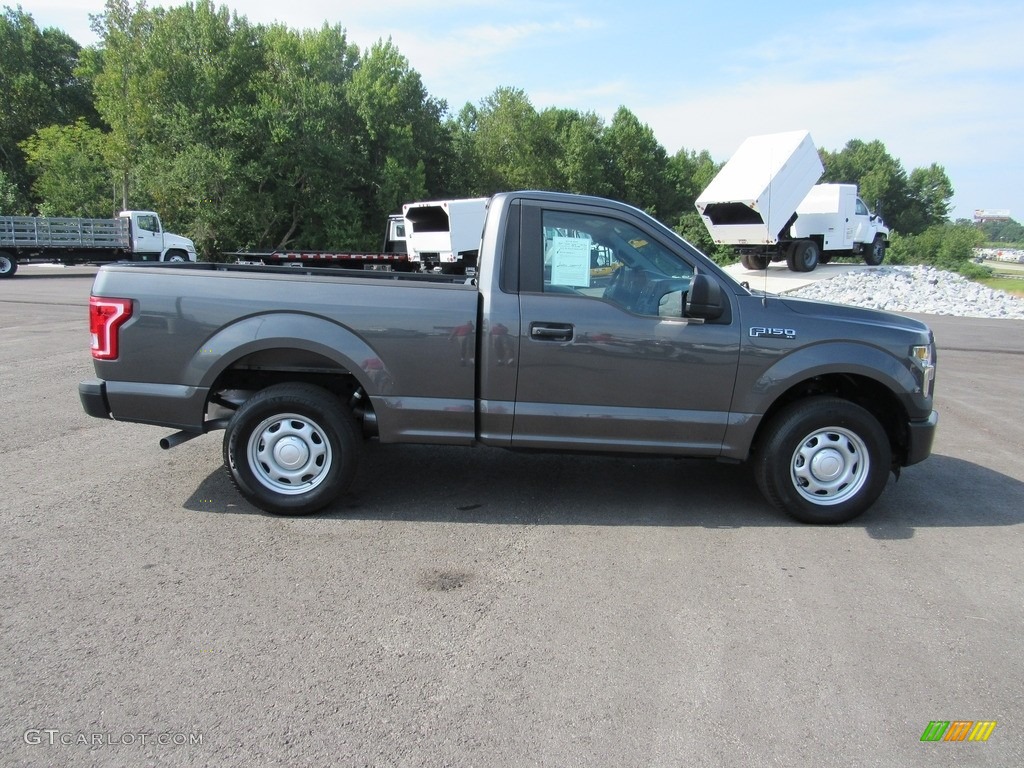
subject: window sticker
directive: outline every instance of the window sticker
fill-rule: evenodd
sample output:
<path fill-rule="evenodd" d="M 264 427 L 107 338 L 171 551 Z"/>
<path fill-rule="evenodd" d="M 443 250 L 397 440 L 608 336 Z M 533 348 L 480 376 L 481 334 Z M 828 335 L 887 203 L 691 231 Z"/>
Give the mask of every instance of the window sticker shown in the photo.
<path fill-rule="evenodd" d="M 556 236 L 552 237 L 549 253 L 551 261 L 551 284 L 577 287 L 590 287 L 590 258 L 592 242 L 590 238 Z"/>

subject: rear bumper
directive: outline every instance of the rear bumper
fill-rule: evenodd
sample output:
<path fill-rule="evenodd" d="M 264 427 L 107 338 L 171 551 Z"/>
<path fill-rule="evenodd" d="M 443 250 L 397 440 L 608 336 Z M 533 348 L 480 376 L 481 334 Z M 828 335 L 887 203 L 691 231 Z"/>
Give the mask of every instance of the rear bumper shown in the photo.
<path fill-rule="evenodd" d="M 79 383 L 79 393 L 83 408 L 87 414 L 93 417 L 161 426 L 176 429 L 197 432 L 203 431 L 207 389 L 176 385 L 110 381 L 99 379 L 90 379 Z"/>
<path fill-rule="evenodd" d="M 110 409 L 106 394 L 106 382 L 97 378 L 80 382 L 79 387 L 79 394 L 82 405 L 87 415 L 98 418 L 110 419 Z"/>
<path fill-rule="evenodd" d="M 908 423 L 908 440 L 906 460 L 902 464 L 907 466 L 921 462 L 930 456 L 938 419 L 937 411 L 932 411 L 927 419 Z"/>

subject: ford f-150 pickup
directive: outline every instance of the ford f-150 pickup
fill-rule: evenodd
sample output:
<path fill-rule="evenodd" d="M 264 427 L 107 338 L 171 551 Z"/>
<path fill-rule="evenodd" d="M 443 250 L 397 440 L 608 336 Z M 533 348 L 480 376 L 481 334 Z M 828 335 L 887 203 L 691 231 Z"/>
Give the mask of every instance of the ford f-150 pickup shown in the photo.
<path fill-rule="evenodd" d="M 868 509 L 884 489 L 889 475 L 928 457 L 938 418 L 932 407 L 936 356 L 932 333 L 924 323 L 897 315 L 757 293 L 736 282 L 674 232 L 635 208 L 605 199 L 546 192 L 498 193 L 488 204 L 475 278 L 215 264 L 120 264 L 101 267 L 94 284 L 89 311 L 95 378 L 78 385 L 87 414 L 179 430 L 160 441 L 166 448 L 213 430 L 224 429 L 223 454 L 228 472 L 243 497 L 264 510 L 282 514 L 311 513 L 332 503 L 353 481 L 365 439 L 517 449 L 697 457 L 752 464 L 757 484 L 768 501 L 804 523 L 839 523 Z"/>

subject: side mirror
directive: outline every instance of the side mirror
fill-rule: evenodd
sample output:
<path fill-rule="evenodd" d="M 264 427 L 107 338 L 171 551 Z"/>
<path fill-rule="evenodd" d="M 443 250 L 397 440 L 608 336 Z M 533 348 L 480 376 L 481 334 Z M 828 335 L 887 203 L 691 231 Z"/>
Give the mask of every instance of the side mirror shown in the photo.
<path fill-rule="evenodd" d="M 688 291 L 685 312 L 685 316 L 709 320 L 718 319 L 723 313 L 724 307 L 722 297 L 721 288 L 718 282 L 701 273 L 697 273 L 693 277 Z"/>

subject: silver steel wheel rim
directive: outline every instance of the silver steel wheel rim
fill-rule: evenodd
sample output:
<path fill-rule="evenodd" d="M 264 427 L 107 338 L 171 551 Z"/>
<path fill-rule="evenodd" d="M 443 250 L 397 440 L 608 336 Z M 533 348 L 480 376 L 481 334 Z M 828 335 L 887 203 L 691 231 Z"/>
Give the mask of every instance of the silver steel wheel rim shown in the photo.
<path fill-rule="evenodd" d="M 185 262 L 185 258 L 179 255 L 175 254 L 168 258 L 168 262 L 175 263 L 181 263 Z"/>
<path fill-rule="evenodd" d="M 325 432 L 315 421 L 297 414 L 289 413 L 275 415 L 263 420 L 251 434 L 248 442 L 247 451 L 250 466 L 257 480 L 265 487 L 277 493 L 288 495 L 298 495 L 316 488 L 326 477 L 332 465 L 333 453 Z"/>
<path fill-rule="evenodd" d="M 813 431 L 798 443 L 791 460 L 791 476 L 794 487 L 802 497 L 813 504 L 829 506 L 839 504 L 852 498 L 859 492 L 867 481 L 870 468 L 870 460 L 866 444 L 857 434 L 843 428 L 828 427 Z"/>

